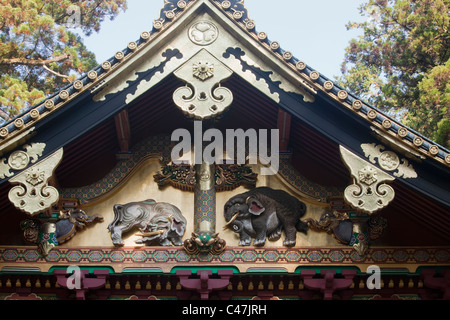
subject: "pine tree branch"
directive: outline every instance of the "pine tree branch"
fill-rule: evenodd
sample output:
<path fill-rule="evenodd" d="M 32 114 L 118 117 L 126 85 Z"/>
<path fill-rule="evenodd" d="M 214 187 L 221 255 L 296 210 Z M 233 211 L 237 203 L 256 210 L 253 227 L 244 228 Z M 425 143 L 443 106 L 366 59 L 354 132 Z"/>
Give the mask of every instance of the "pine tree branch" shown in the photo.
<path fill-rule="evenodd" d="M 0 65 L 26 65 L 43 66 L 55 62 L 59 62 L 67 59 L 70 58 L 70 54 L 65 54 L 51 59 L 45 60 L 28 59 L 24 58 L 5 59 L 1 59 L 0 61 Z"/>
<path fill-rule="evenodd" d="M 64 78 L 69 78 L 68 76 L 64 75 L 61 74 L 51 69 L 45 65 L 43 65 L 43 68 L 50 73 L 56 76 Z"/>

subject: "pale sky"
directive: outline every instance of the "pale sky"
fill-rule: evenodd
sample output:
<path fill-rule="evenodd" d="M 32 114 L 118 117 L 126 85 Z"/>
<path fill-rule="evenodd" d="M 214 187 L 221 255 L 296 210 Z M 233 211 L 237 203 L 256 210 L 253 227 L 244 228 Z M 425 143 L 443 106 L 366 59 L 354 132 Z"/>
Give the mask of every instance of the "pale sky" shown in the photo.
<path fill-rule="evenodd" d="M 347 31 L 346 24 L 350 21 L 362 21 L 358 8 L 364 0 L 245 0 L 245 5 L 249 12 L 250 18 L 256 22 L 256 30 L 266 32 L 270 40 L 279 42 L 282 48 L 292 52 L 295 57 L 305 62 L 325 76 L 332 79 L 340 75 L 340 66 L 343 61 L 346 47 L 351 39 L 357 37 L 361 32 Z M 141 32 L 150 30 L 153 22 L 159 15 L 159 11 L 163 6 L 165 0 L 128 0 L 128 8 L 125 13 L 121 12 L 114 21 L 104 21 L 100 32 L 84 39 L 88 49 L 96 54 L 97 61 L 101 63 L 113 56 L 116 52 L 125 48 L 129 42 L 139 39 Z"/>

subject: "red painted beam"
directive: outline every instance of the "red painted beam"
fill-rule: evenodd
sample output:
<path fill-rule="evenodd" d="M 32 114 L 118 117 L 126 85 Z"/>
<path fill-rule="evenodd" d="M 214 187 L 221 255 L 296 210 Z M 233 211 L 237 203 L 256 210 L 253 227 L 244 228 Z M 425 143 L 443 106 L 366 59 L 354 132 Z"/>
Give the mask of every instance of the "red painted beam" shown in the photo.
<path fill-rule="evenodd" d="M 280 146 L 280 152 L 288 152 L 289 140 L 290 142 L 291 122 L 292 119 L 291 115 L 281 109 L 279 109 L 278 114 L 278 119 L 277 124 L 279 132 Z"/>
<path fill-rule="evenodd" d="M 131 133 L 131 129 L 130 127 L 128 114 L 127 110 L 124 110 L 115 116 L 116 131 L 120 147 L 120 152 L 123 153 L 127 153 L 129 152 Z"/>

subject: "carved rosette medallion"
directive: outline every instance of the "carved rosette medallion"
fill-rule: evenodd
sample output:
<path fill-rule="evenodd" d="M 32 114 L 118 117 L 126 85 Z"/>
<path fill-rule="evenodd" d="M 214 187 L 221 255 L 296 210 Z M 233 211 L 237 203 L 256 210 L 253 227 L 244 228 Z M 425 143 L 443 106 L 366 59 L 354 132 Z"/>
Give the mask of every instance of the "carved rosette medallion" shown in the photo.
<path fill-rule="evenodd" d="M 54 204 L 59 200 L 59 193 L 57 189 L 48 185 L 48 181 L 52 176 L 54 171 L 61 161 L 63 154 L 63 149 L 61 149 L 50 156 L 17 175 L 9 180 L 10 183 L 16 185 L 9 192 L 9 199 L 14 205 L 18 209 L 30 215 L 34 215 L 49 209 Z"/>
<path fill-rule="evenodd" d="M 400 160 L 398 156 L 393 152 L 389 151 L 384 151 L 386 152 L 381 153 L 379 157 L 379 163 L 381 168 L 387 171 L 391 171 L 395 170 L 399 167 L 400 163 Z"/>
<path fill-rule="evenodd" d="M 193 73 L 194 77 L 195 77 L 203 81 L 204 81 L 214 76 L 214 65 L 207 62 L 201 61 L 197 63 L 194 63 L 193 68 Z"/>
<path fill-rule="evenodd" d="M 393 177 L 341 146 L 340 149 L 341 155 L 344 162 L 349 169 L 354 180 L 354 184 L 347 187 L 344 192 L 345 200 L 355 208 L 365 213 L 372 214 L 385 207 L 394 199 L 395 195 L 394 189 L 384 182 L 391 182 L 395 180 Z"/>
<path fill-rule="evenodd" d="M 12 170 L 22 170 L 27 167 L 30 161 L 30 159 L 27 153 L 23 151 L 14 151 L 10 156 L 8 160 L 8 163 Z"/>
<path fill-rule="evenodd" d="M 190 40 L 194 43 L 198 45 L 204 46 L 212 44 L 218 37 L 219 33 L 218 29 L 212 22 L 206 21 L 201 21 L 196 23 L 190 27 L 188 35 Z"/>
<path fill-rule="evenodd" d="M 225 80 L 231 76 L 233 72 L 206 50 L 204 48 L 177 70 L 173 73 L 180 79 L 186 82 L 186 86 L 178 88 L 173 95 L 173 99 L 176 105 L 187 115 L 201 120 L 210 118 L 220 114 L 230 106 L 233 100 L 233 95 L 230 90 L 220 85 L 220 82 Z"/>

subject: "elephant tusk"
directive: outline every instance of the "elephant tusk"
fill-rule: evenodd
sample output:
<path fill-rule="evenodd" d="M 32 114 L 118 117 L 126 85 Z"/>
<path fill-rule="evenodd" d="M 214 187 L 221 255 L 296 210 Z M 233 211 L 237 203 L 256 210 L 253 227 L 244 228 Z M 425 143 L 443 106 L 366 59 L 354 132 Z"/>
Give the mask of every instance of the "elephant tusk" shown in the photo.
<path fill-rule="evenodd" d="M 154 236 L 161 235 L 167 231 L 169 230 L 165 229 L 163 230 L 159 230 L 154 232 L 146 233 L 139 233 L 135 234 L 138 236 L 145 237 L 150 237 Z"/>
<path fill-rule="evenodd" d="M 241 212 L 237 212 L 231 219 L 223 228 L 223 230 L 226 230 L 238 217 L 240 213 Z"/>

